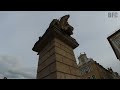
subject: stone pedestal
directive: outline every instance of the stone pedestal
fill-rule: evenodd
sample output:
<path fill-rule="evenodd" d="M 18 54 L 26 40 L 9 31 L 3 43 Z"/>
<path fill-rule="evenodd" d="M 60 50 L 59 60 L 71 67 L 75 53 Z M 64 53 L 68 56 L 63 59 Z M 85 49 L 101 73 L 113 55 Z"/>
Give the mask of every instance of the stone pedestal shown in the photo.
<path fill-rule="evenodd" d="M 33 48 L 33 51 L 38 52 L 39 57 L 37 73 L 37 79 L 80 79 L 79 74 L 79 72 L 75 57 L 73 50 L 79 45 L 76 41 L 75 39 L 74 39 L 70 36 L 61 31 L 59 28 L 54 26 L 55 27 L 48 28 L 44 34 L 35 44 Z"/>

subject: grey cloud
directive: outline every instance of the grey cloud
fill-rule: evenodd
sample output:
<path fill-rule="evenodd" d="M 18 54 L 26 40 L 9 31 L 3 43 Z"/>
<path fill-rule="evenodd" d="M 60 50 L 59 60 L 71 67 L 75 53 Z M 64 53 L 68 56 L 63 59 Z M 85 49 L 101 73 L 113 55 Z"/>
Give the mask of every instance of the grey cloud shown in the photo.
<path fill-rule="evenodd" d="M 23 67 L 22 64 L 17 58 L 9 56 L 4 56 L 6 55 L 2 56 L 1 54 L 0 59 L 0 77 L 7 77 L 9 79 L 35 79 L 35 75 L 36 71 L 34 67 L 29 67 L 31 68 L 27 67 Z"/>

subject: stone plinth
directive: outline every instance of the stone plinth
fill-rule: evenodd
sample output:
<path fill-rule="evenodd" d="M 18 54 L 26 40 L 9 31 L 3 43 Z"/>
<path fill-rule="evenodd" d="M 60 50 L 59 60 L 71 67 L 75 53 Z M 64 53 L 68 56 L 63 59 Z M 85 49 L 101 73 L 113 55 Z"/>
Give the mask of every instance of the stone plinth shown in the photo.
<path fill-rule="evenodd" d="M 79 72 L 75 57 L 73 50 L 79 45 L 76 41 L 75 39 L 74 39 L 70 36 L 61 31 L 58 27 L 54 26 L 55 27 L 48 28 L 45 33 L 35 44 L 33 48 L 33 51 L 38 52 L 39 57 L 37 73 L 37 79 L 80 79 L 79 74 Z"/>

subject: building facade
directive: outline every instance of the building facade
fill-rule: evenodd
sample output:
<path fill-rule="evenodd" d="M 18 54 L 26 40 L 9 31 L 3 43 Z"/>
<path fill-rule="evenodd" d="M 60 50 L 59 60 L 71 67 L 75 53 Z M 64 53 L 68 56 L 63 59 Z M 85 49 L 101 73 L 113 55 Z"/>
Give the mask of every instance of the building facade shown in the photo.
<path fill-rule="evenodd" d="M 118 60 L 119 59 L 120 61 L 120 29 L 114 33 L 107 38 L 115 54 Z"/>
<path fill-rule="evenodd" d="M 91 58 L 87 58 L 86 54 L 84 53 L 85 54 L 80 54 L 80 56 L 78 58 L 79 62 L 78 66 L 80 71 L 80 75 L 82 79 L 120 79 L 120 77 L 117 72 L 112 72 L 114 71 L 110 68 L 106 69 L 98 63 Z"/>

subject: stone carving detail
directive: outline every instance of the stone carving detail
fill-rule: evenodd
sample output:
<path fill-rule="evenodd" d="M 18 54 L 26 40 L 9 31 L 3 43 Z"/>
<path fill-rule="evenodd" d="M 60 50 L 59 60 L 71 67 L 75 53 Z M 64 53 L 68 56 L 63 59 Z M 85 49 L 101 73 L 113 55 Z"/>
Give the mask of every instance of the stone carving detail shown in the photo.
<path fill-rule="evenodd" d="M 51 27 L 55 25 L 58 25 L 59 24 L 59 20 L 55 19 L 53 19 L 52 22 L 51 22 L 49 27 Z"/>
<path fill-rule="evenodd" d="M 57 26 L 65 33 L 70 36 L 71 35 L 73 34 L 73 29 L 74 29 L 70 24 L 69 26 L 68 20 L 70 16 L 71 15 L 66 15 L 62 17 L 61 16 L 60 20 L 56 19 L 52 19 L 54 20 L 51 22 L 49 27 L 56 26 Z"/>

